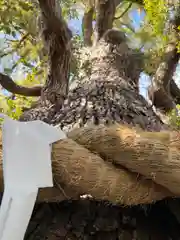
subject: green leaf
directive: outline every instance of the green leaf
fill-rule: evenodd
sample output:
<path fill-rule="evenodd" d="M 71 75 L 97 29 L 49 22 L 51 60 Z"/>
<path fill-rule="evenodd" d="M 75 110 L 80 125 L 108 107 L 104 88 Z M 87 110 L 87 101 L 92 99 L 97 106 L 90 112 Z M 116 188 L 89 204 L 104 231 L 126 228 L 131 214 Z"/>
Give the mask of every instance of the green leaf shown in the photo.
<path fill-rule="evenodd" d="M 7 74 L 11 74 L 12 72 L 12 68 L 4 68 L 4 72 Z"/>

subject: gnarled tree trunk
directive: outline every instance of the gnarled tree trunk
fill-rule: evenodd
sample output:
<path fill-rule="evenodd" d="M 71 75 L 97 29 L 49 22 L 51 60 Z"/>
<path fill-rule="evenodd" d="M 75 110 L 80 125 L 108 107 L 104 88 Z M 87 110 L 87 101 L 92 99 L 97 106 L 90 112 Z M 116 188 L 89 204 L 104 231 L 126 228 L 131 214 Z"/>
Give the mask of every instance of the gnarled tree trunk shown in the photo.
<path fill-rule="evenodd" d="M 107 28 L 112 28 L 113 16 L 118 1 L 106 0 L 99 0 L 94 7 L 101 14 L 97 15 L 97 44 L 89 49 L 90 75 L 85 75 L 81 82 L 77 79 L 72 89 L 67 93 L 69 66 L 71 53 L 70 48 L 70 33 L 60 13 L 57 15 L 56 0 L 39 1 L 46 29 L 45 32 L 45 40 L 49 48 L 50 68 L 49 76 L 42 94 L 42 98 L 48 100 L 52 104 L 47 103 L 24 113 L 19 120 L 26 121 L 34 119 L 40 119 L 54 125 L 59 125 L 63 130 L 67 132 L 77 127 L 81 127 L 92 124 L 97 125 L 101 124 L 108 125 L 119 123 L 124 123 L 139 127 L 151 131 L 155 130 L 159 131 L 166 128 L 159 117 L 155 114 L 152 108 L 138 92 L 138 79 L 142 70 L 142 66 L 138 56 L 133 50 L 129 48 L 126 42 L 125 36 L 119 31 Z M 110 202 L 98 201 L 90 199 L 80 199 L 78 200 L 67 200 L 57 203 L 42 203 L 36 204 L 26 235 L 26 239 L 49 239 L 53 240 L 58 239 L 102 239 L 143 240 L 148 239 L 157 240 L 180 239 L 180 224 L 167 203 L 173 199 L 160 201 L 154 204 L 126 207 L 111 204 Z M 110 5 L 111 14 L 104 13 Z M 105 24 L 102 16 L 106 16 L 107 23 Z"/>

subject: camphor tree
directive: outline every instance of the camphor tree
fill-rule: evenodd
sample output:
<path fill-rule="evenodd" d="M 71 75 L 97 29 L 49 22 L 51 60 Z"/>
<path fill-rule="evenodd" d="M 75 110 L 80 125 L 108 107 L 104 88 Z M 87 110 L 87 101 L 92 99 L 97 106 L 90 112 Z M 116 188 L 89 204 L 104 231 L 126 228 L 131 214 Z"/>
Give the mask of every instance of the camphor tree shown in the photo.
<path fill-rule="evenodd" d="M 26 234 L 26 239 L 140 239 L 180 239 L 180 225 L 179 199 L 170 198 L 179 195 L 175 185 L 171 190 L 169 182 L 144 174 L 148 172 L 144 161 L 144 168 L 139 171 L 135 171 L 138 167 L 131 166 L 127 171 L 128 165 L 135 160 L 135 155 L 123 145 L 123 141 L 127 145 L 132 143 L 126 138 L 121 142 L 124 152 L 120 150 L 124 163 L 123 169 L 116 162 L 108 164 L 108 161 L 120 158 L 117 144 L 118 132 L 122 130 L 122 140 L 135 126 L 140 135 L 145 130 L 158 132 L 169 128 L 154 111 L 152 107 L 139 93 L 139 75 L 144 71 L 152 76 L 152 85 L 149 89 L 149 96 L 154 106 L 164 113 L 174 110 L 180 99 L 179 90 L 173 79 L 173 74 L 179 59 L 179 39 L 180 7 L 178 2 L 160 1 L 148 1 L 132 0 L 126 3 L 128 7 L 126 13 L 133 4 L 137 4 L 147 12 L 147 22 L 141 30 L 145 32 L 145 28 L 149 26 L 153 27 L 149 32 L 152 42 L 156 40 L 160 47 L 146 52 L 146 45 L 143 52 L 130 47 L 127 34 L 113 27 L 124 13 L 121 12 L 119 18 L 119 7 L 125 3 L 118 0 L 102 0 L 78 2 L 79 5 L 84 3 L 85 9 L 83 20 L 83 41 L 81 50 L 77 46 L 77 42 L 63 17 L 62 6 L 69 3 L 55 0 L 37 0 L 39 1 L 20 2 L 25 4 L 29 11 L 34 11 L 33 19 L 35 28 L 27 34 L 22 33 L 26 39 L 31 38 L 30 44 L 39 46 L 37 50 L 41 61 L 40 68 L 49 70 L 43 75 L 47 78 L 42 86 L 25 87 L 13 82 L 11 78 L 3 73 L 0 74 L 0 82 L 3 87 L 14 94 L 19 94 L 23 96 L 39 97 L 36 102 L 28 108 L 23 108 L 19 121 L 28 121 L 38 119 L 59 127 L 66 132 L 71 140 L 67 140 L 64 144 L 60 141 L 61 149 L 56 144 L 53 149 L 53 160 L 54 188 L 46 191 L 41 191 Z M 144 147 L 145 154 L 141 153 L 140 158 L 145 161 L 150 149 Z M 79 194 L 94 193 L 93 198 L 79 198 Z M 98 192 L 96 185 L 100 184 L 104 192 Z M 57 160 L 62 158 L 61 170 Z M 119 131 L 116 124 L 123 124 Z M 71 76 L 73 75 L 73 82 L 69 85 Z M 115 130 L 112 134 L 107 126 Z M 68 174 L 72 174 L 75 178 L 70 179 Z M 24 39 L 18 42 L 20 48 Z M 106 190 L 107 184 L 113 184 Z M 163 39 L 165 32 L 168 37 Z M 93 152 L 89 158 L 89 151 Z M 11 23 L 11 18 L 6 20 Z M 161 154 L 156 160 L 161 159 Z M 88 189 L 91 182 L 91 190 Z M 22 57 L 21 62 L 25 62 Z M 129 172 L 133 170 L 137 173 Z"/>

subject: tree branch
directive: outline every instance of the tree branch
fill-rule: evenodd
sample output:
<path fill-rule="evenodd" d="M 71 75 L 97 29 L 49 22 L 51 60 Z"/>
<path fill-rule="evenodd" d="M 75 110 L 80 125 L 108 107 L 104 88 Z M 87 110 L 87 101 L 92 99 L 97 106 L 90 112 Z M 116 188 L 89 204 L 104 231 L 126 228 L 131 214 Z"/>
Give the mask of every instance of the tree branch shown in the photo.
<path fill-rule="evenodd" d="M 67 94 L 69 78 L 69 68 L 71 51 L 70 42 L 72 36 L 71 32 L 68 28 L 61 15 L 61 10 L 56 0 L 50 0 L 42 1 L 44 0 L 39 0 L 39 2 L 41 9 L 43 21 L 43 34 L 45 42 L 45 45 L 47 48 L 49 56 L 50 68 L 49 75 L 44 87 L 36 86 L 31 88 L 18 85 L 8 76 L 0 73 L 0 82 L 1 86 L 10 92 L 15 94 L 19 94 L 25 96 L 41 96 L 43 90 L 43 99 L 48 100 L 52 103 L 58 102 L 61 103 L 66 95 Z M 26 34 L 23 40 L 28 36 Z M 19 44 L 21 44 L 21 40 Z"/>
<path fill-rule="evenodd" d="M 72 34 L 62 16 L 59 1 L 55 0 L 38 0 L 41 9 L 43 26 L 42 27 L 42 32 L 44 39 L 44 43 L 47 48 L 47 52 L 49 57 L 49 64 L 50 68 L 49 70 L 49 74 L 42 92 L 42 98 L 43 102 L 49 102 L 57 106 L 61 106 L 67 94 L 68 90 L 70 69 L 71 49 L 71 40 Z"/>
<path fill-rule="evenodd" d="M 94 6 L 90 6 L 87 10 L 88 11 L 85 11 L 82 22 L 82 27 L 84 38 L 84 44 L 88 46 L 92 46 L 92 39 L 91 39 L 93 32 L 92 20 L 93 21 Z"/>
<path fill-rule="evenodd" d="M 124 11 L 125 12 L 121 13 L 121 15 L 117 17 L 114 18 L 114 20 L 116 20 L 122 18 L 128 11 L 132 6 L 132 2 L 130 2 L 128 6 Z"/>
<path fill-rule="evenodd" d="M 174 101 L 176 104 L 180 104 L 180 90 L 174 80 L 172 79 L 170 82 L 170 90 L 171 96 L 172 96 Z"/>
<path fill-rule="evenodd" d="M 112 29 L 113 25 L 113 21 L 118 18 L 115 18 L 116 7 L 123 1 L 121 0 L 97 0 L 96 3 L 96 25 L 95 30 L 96 35 L 95 42 L 98 42 L 99 40 L 108 29 Z M 128 7 L 125 11 L 120 17 L 121 17 L 129 10 L 132 5 L 133 1 L 129 1 L 130 3 Z"/>
<path fill-rule="evenodd" d="M 96 5 L 97 18 L 96 19 L 96 28 L 95 26 L 96 32 L 96 42 L 99 41 L 99 40 L 108 29 L 112 29 L 113 25 L 114 15 L 115 17 L 116 5 L 117 7 L 116 2 L 115 0 L 97 0 Z"/>
<path fill-rule="evenodd" d="M 142 0 L 130 0 L 127 2 L 134 3 L 141 5 L 144 5 L 144 1 Z M 116 7 L 117 6 L 123 1 L 121 0 L 115 0 Z"/>
<path fill-rule="evenodd" d="M 179 58 L 179 54 L 177 53 L 176 44 L 173 44 L 169 43 L 166 50 L 166 54 L 163 62 L 161 62 L 152 80 L 152 87 L 151 85 L 148 91 L 148 93 L 149 97 L 155 106 L 156 107 L 162 109 L 167 112 L 168 111 L 172 110 L 175 106 L 174 100 L 171 96 L 170 85 L 171 80 L 172 82 L 172 77 L 177 65 Z"/>
<path fill-rule="evenodd" d="M 21 86 L 17 84 L 8 76 L 4 74 L 0 73 L 0 83 L 4 89 L 5 88 L 8 91 L 14 94 L 19 94 L 25 96 L 40 96 L 41 94 L 42 87 L 40 86 L 35 86 L 31 88 L 27 87 Z"/>
<path fill-rule="evenodd" d="M 175 83 L 170 83 L 172 82 L 173 74 L 175 70 L 179 60 L 180 54 L 178 53 L 176 45 L 180 38 L 177 27 L 179 26 L 180 18 L 180 9 L 178 6 L 175 16 L 174 20 L 169 23 L 169 31 L 173 32 L 174 36 L 173 42 L 169 42 L 166 48 L 164 59 L 160 64 L 152 80 L 152 85 L 149 87 L 148 92 L 149 97 L 152 101 L 156 108 L 158 108 L 162 109 L 166 112 L 175 108 L 175 102 L 170 94 L 174 95 L 177 93 Z M 171 89 L 172 85 L 173 87 L 171 91 Z"/>

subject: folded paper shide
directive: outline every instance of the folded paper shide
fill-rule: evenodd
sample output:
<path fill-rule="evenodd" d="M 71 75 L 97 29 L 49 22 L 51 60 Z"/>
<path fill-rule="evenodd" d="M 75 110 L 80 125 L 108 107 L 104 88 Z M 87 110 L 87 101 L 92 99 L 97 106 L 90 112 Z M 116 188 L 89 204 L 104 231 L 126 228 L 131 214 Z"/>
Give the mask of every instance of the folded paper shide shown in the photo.
<path fill-rule="evenodd" d="M 51 162 L 51 144 L 61 139 L 65 139 L 66 137 L 65 133 L 60 130 L 41 121 L 20 122 L 15 120 L 13 120 L 6 116 L 1 114 L 0 117 L 5 118 L 2 125 L 3 151 L 3 162 L 4 188 L 4 193 L 0 210 L 0 240 L 23 240 L 34 206 L 37 196 L 39 188 L 53 187 L 53 182 Z"/>

